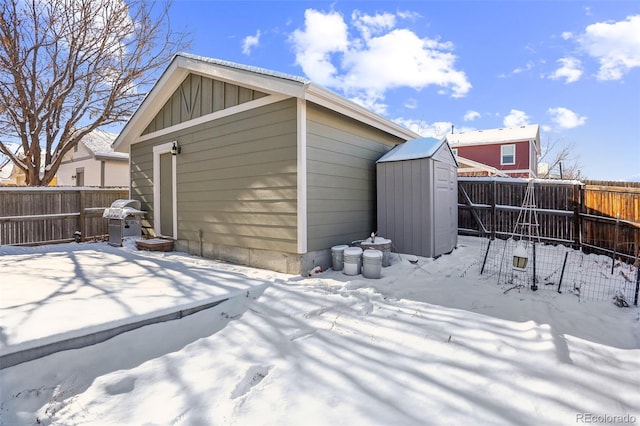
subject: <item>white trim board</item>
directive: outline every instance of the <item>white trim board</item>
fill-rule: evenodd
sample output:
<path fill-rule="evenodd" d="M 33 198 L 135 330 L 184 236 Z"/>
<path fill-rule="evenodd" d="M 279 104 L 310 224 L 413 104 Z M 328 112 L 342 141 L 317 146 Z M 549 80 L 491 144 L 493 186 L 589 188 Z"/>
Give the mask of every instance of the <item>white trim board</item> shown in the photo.
<path fill-rule="evenodd" d="M 160 155 L 170 153 L 174 141 L 154 146 L 153 149 L 153 190 L 154 198 L 153 202 L 154 218 L 154 231 L 157 236 L 163 236 L 160 232 L 161 228 L 160 221 L 160 187 L 159 183 L 160 179 Z M 173 222 L 172 226 L 173 230 L 173 236 L 170 238 L 177 239 L 177 166 L 176 156 L 172 156 L 172 192 L 173 204 L 172 208 Z"/>
<path fill-rule="evenodd" d="M 307 122 L 307 110 L 306 101 L 298 98 L 297 105 L 297 249 L 299 254 L 303 254 L 307 252 Z"/>

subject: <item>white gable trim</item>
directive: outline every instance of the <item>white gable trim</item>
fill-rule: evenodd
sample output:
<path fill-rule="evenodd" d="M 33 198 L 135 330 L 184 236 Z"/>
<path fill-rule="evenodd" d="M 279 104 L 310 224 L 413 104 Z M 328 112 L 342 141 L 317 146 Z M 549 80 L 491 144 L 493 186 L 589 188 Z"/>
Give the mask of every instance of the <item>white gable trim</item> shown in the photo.
<path fill-rule="evenodd" d="M 381 130 L 405 140 L 418 139 L 422 137 L 420 135 L 393 122 L 388 120 L 357 104 L 330 91 L 310 84 L 305 94 L 305 99 L 349 117 L 373 127 Z"/>
<path fill-rule="evenodd" d="M 140 136 L 136 142 L 140 142 L 165 135 L 201 124 L 236 114 L 242 112 L 257 108 L 278 102 L 287 99 L 287 96 L 273 94 L 256 100 L 250 101 L 228 108 L 204 115 L 194 119 L 181 123 L 147 134 Z"/>
<path fill-rule="evenodd" d="M 160 179 L 160 155 L 163 154 L 170 153 L 172 148 L 173 142 L 169 142 L 164 144 L 155 146 L 153 148 L 153 190 L 154 198 L 153 202 L 154 216 L 154 230 L 156 235 L 161 236 L 160 232 L 161 228 L 160 219 L 160 187 L 159 183 Z M 172 210 L 173 222 L 172 226 L 173 230 L 173 234 L 172 238 L 177 239 L 177 181 L 176 160 L 176 156 L 172 156 L 172 193 L 173 203 Z"/>

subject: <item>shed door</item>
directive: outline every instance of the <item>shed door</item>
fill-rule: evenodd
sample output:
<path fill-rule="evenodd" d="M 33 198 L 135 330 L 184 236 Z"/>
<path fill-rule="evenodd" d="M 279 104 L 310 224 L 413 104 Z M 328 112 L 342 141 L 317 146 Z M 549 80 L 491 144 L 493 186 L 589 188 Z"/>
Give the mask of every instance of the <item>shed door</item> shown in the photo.
<path fill-rule="evenodd" d="M 434 256 L 450 252 L 455 247 L 457 240 L 457 198 L 452 197 L 452 193 L 457 197 L 456 177 L 455 170 L 448 164 L 436 161 L 434 165 L 435 172 L 434 193 Z M 455 198 L 455 204 L 452 202 Z"/>
<path fill-rule="evenodd" d="M 176 163 L 176 157 L 170 154 L 172 143 L 167 143 L 162 145 L 154 146 L 153 151 L 153 187 L 154 196 L 153 207 L 154 229 L 156 235 L 173 238 L 177 238 L 177 224 Z"/>
<path fill-rule="evenodd" d="M 173 237 L 173 180 L 172 155 L 169 153 L 160 154 L 160 221 L 160 234 L 164 236 Z"/>

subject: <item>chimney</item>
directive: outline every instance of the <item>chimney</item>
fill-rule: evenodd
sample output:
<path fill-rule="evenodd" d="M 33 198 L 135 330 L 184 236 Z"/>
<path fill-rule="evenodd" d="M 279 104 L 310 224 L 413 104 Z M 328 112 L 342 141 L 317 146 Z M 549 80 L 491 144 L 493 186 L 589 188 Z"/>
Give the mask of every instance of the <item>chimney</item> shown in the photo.
<path fill-rule="evenodd" d="M 454 126 L 452 123 L 451 128 L 451 134 L 454 134 Z"/>

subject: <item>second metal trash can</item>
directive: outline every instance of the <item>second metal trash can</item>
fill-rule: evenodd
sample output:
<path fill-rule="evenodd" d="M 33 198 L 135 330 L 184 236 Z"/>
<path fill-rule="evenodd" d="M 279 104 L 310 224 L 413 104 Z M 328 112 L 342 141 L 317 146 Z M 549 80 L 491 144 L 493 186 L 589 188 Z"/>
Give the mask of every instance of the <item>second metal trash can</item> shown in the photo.
<path fill-rule="evenodd" d="M 363 277 L 367 278 L 376 279 L 381 278 L 382 265 L 383 257 L 383 252 L 379 250 L 372 249 L 364 250 L 362 257 L 363 258 L 362 273 Z"/>
<path fill-rule="evenodd" d="M 348 248 L 348 245 L 339 245 L 331 247 L 332 257 L 332 269 L 335 271 L 339 271 L 343 270 L 344 264 L 344 250 Z"/>

